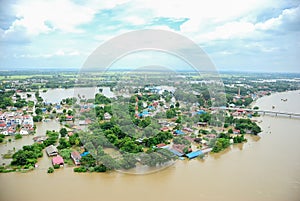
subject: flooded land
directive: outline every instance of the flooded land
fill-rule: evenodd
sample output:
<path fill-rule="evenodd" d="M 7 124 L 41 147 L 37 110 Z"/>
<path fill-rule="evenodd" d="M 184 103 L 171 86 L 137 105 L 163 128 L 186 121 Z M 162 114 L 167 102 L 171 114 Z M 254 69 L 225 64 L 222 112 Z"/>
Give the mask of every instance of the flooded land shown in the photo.
<path fill-rule="evenodd" d="M 237 201 L 241 200 L 248 201 L 297 201 L 300 197 L 300 148 L 299 144 L 300 138 L 299 132 L 300 128 L 299 120 L 283 117 L 261 116 L 257 118 L 263 130 L 258 136 L 247 136 L 248 142 L 243 144 L 233 145 L 223 152 L 211 154 L 204 159 L 184 160 L 179 160 L 173 165 L 161 171 L 145 175 L 126 174 L 118 172 L 100 173 L 74 173 L 71 167 L 62 168 L 53 174 L 47 174 L 46 171 L 50 164 L 46 154 L 39 161 L 39 166 L 36 170 L 26 173 L 16 173 L 0 174 L 1 192 L 1 200 L 10 201 L 18 200 L 31 201 L 40 200 L 51 201 L 54 196 L 62 200 L 125 200 L 171 200 L 175 201 L 184 200 L 196 201 L 200 200 L 213 201 Z M 300 98 L 299 91 L 276 94 L 259 99 L 255 104 L 261 108 L 268 110 L 273 105 L 281 111 L 300 112 L 299 104 Z M 60 125 L 47 122 L 37 126 L 37 132 L 49 129 L 58 129 Z M 5 144 L 0 146 L 1 151 L 8 149 Z M 24 137 L 22 141 L 26 142 L 31 140 Z M 280 101 L 281 98 L 287 98 L 287 101 Z"/>

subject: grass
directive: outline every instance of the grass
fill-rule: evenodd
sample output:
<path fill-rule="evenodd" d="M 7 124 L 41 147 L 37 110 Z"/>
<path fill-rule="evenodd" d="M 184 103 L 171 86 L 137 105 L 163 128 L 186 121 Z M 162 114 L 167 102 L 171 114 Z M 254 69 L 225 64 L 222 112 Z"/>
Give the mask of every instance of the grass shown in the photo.
<path fill-rule="evenodd" d="M 7 154 L 3 154 L 2 158 L 5 159 L 11 159 L 13 154 L 11 153 L 5 153 Z"/>

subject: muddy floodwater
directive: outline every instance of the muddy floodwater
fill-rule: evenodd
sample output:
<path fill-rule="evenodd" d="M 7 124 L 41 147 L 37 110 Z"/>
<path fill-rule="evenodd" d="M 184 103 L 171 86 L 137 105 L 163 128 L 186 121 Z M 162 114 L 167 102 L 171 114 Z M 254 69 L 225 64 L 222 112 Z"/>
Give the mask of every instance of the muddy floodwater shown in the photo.
<path fill-rule="evenodd" d="M 300 201 L 300 120 L 283 117 L 261 116 L 258 121 L 262 120 L 260 125 L 264 131 L 257 136 L 247 136 L 248 143 L 233 146 L 219 154 L 211 154 L 203 160 L 199 159 L 178 161 L 172 166 L 162 171 L 146 175 L 134 175 L 115 172 L 107 173 L 73 173 L 72 168 L 64 168 L 56 170 L 54 174 L 47 174 L 46 171 L 50 164 L 46 154 L 39 162 L 40 166 L 36 170 L 26 173 L 16 173 L 0 174 L 0 201 L 37 201 L 70 200 L 74 201 L 91 200 L 128 200 L 133 201 L 137 200 L 150 201 L 156 200 L 163 201 L 180 201 L 184 200 L 197 201 Z M 256 104 L 262 109 L 268 110 L 276 103 L 275 109 L 285 110 L 300 113 L 299 103 L 300 95 L 299 91 L 272 95 L 258 100 Z M 281 101 L 280 98 L 287 98 L 287 101 Z"/>

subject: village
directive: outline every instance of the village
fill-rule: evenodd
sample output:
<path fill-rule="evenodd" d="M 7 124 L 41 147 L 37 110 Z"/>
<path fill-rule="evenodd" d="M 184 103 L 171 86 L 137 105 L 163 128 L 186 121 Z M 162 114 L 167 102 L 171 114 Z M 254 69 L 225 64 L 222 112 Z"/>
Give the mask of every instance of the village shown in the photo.
<path fill-rule="evenodd" d="M 79 141 L 72 146 L 69 142 L 73 135 L 80 141 L 79 135 L 76 133 L 87 127 L 95 121 L 94 117 L 88 118 L 80 116 L 93 112 L 96 108 L 107 109 L 101 115 L 95 118 L 100 118 L 102 123 L 110 122 L 114 114 L 109 108 L 111 104 L 109 101 L 104 104 L 100 100 L 100 104 L 89 103 L 82 101 L 75 107 L 65 100 L 58 104 L 43 103 L 44 107 L 40 108 L 41 112 L 35 108 L 35 113 L 33 108 L 26 107 L 18 109 L 14 107 L 7 107 L 7 109 L 1 111 L 0 123 L 1 134 L 13 136 L 22 135 L 34 135 L 33 140 L 36 143 L 49 144 L 45 149 L 46 153 L 51 159 L 53 167 L 57 168 L 65 164 L 64 160 L 71 159 L 74 166 L 80 166 L 81 162 L 81 158 L 89 153 Z M 213 143 L 215 143 L 222 130 L 217 131 L 217 127 L 209 126 L 209 118 L 202 121 L 198 121 L 201 116 L 206 116 L 213 112 L 211 109 L 193 105 L 191 113 L 180 111 L 180 102 L 176 101 L 173 95 L 168 103 L 161 96 L 163 92 L 171 95 L 174 91 L 161 90 L 157 88 L 150 89 L 146 87 L 144 90 L 153 92 L 147 94 L 147 96 L 156 95 L 161 99 L 141 102 L 138 97 L 142 97 L 141 93 L 134 97 L 135 101 L 131 104 L 135 107 L 134 118 L 140 121 L 140 122 L 150 118 L 156 118 L 159 128 L 158 130 L 153 130 L 153 132 L 163 132 L 172 134 L 166 139 L 157 141 L 157 144 L 153 144 L 145 146 L 145 143 L 150 137 L 143 136 L 136 138 L 134 143 L 142 147 L 143 151 L 159 149 L 163 149 L 167 150 L 183 160 L 185 156 L 190 159 L 206 154 L 213 151 Z M 42 116 L 41 121 L 47 122 L 49 117 L 53 117 L 53 113 L 57 121 L 60 121 L 64 127 L 65 134 L 63 135 L 61 131 L 51 143 L 46 142 L 54 136 L 48 134 L 44 135 L 35 135 L 34 117 Z M 241 134 L 239 129 L 229 129 L 230 137 L 229 144 L 236 142 L 234 136 Z M 185 114 L 195 118 L 195 122 L 187 124 L 182 124 L 181 120 Z M 63 157 L 59 154 L 62 149 L 61 143 L 68 143 L 64 148 L 69 148 L 68 155 Z M 229 115 L 242 117 L 247 115 L 251 115 L 242 110 L 233 112 Z M 164 117 L 156 117 L 157 114 L 168 114 Z M 108 100 L 102 95 L 100 99 Z M 51 105 L 51 110 L 46 108 Z M 251 129 L 246 131 L 251 134 Z M 17 94 L 22 92 L 17 91 Z"/>
<path fill-rule="evenodd" d="M 176 90 L 176 86 L 149 85 L 141 86 L 127 90 L 115 88 L 110 88 L 119 96 L 112 98 L 106 97 L 100 89 L 93 99 L 88 99 L 84 95 L 76 94 L 72 97 L 67 97 L 55 103 L 45 100 L 41 97 L 48 89 L 34 90 L 25 90 L 19 89 L 11 90 L 11 86 L 18 86 L 19 82 L 7 81 L 3 84 L 9 87 L 1 92 L 5 98 L 2 104 L 7 104 L 0 110 L 0 130 L 2 143 L 11 143 L 6 140 L 6 136 L 14 136 L 15 140 L 19 140 L 23 135 L 32 135 L 32 147 L 15 151 L 11 156 L 12 161 L 11 165 L 4 164 L 7 171 L 15 171 L 19 169 L 31 169 L 37 166 L 38 160 L 44 150 L 53 166 L 47 171 L 52 172 L 61 166 L 73 166 L 75 172 L 97 171 L 101 172 L 116 169 L 129 169 L 139 166 L 161 166 L 177 159 L 183 160 L 197 158 L 205 158 L 211 152 L 216 153 L 224 150 L 235 143 L 243 143 L 247 141 L 247 135 L 256 135 L 261 132 L 255 117 L 259 116 L 252 102 L 262 96 L 268 95 L 272 92 L 265 87 L 258 91 L 254 91 L 250 84 L 233 84 L 229 82 L 224 86 L 231 92 L 226 97 L 225 107 L 230 108 L 224 111 L 212 106 L 206 91 L 198 91 L 194 99 L 188 92 Z M 35 133 L 36 126 L 35 122 L 45 123 L 49 121 L 56 121 L 61 125 L 61 129 L 56 131 L 51 129 L 45 133 Z M 31 149 L 37 151 L 33 157 L 23 161 L 19 161 L 26 153 L 26 149 Z M 46 80 L 42 80 L 40 84 L 49 82 Z M 251 112 L 245 108 L 254 108 Z M 128 95 L 122 96 L 122 92 Z M 197 84 L 195 90 L 199 89 Z"/>

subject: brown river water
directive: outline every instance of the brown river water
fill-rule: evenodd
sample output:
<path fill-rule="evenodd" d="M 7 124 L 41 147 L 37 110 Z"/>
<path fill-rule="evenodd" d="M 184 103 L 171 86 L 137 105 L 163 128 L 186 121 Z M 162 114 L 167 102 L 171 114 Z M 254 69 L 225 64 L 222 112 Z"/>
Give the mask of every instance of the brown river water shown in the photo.
<path fill-rule="evenodd" d="M 152 174 L 142 175 L 125 174 L 116 172 L 106 173 L 73 173 L 72 168 L 63 168 L 56 170 L 54 174 L 47 174 L 46 170 L 50 165 L 50 161 L 46 155 L 39 161 L 39 166 L 36 170 L 26 173 L 14 173 L 0 174 L 0 201 L 37 201 L 70 200 L 74 201 L 91 200 L 128 200 L 132 201 L 139 200 L 180 201 L 184 200 L 197 201 L 300 201 L 300 119 L 293 119 L 281 117 L 262 116 L 258 118 L 263 131 L 259 136 L 247 136 L 248 143 L 233 146 L 219 154 L 211 154 L 203 160 L 199 159 L 178 161 L 172 166 L 164 170 Z M 276 102 L 276 109 L 292 111 L 300 113 L 299 103 L 300 95 L 299 91 L 273 95 L 258 100 L 256 104 L 262 109 L 269 110 Z M 58 129 L 60 125 L 53 122 L 48 122 L 49 129 Z M 5 145 L 0 145 L 0 150 L 3 154 Z M 289 98 L 286 102 L 280 101 L 280 98 Z"/>

